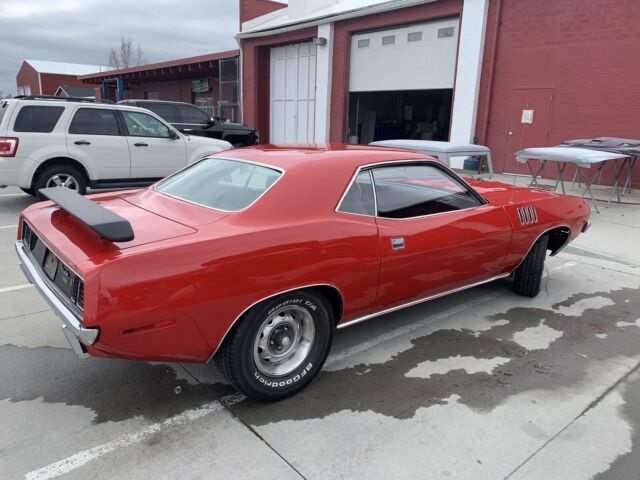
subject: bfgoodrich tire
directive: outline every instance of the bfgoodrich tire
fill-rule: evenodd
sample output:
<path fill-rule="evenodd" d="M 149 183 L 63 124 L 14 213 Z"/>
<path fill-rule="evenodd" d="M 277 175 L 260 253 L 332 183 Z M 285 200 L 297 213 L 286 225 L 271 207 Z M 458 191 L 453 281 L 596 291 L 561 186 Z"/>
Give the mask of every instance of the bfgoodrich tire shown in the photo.
<path fill-rule="evenodd" d="M 71 189 L 82 195 L 86 194 L 87 181 L 83 173 L 73 166 L 64 164 L 62 165 L 54 165 L 43 170 L 37 177 L 34 182 L 34 192 L 39 199 L 43 200 L 46 199 L 40 195 L 39 190 L 43 188 L 54 187 L 63 187 Z"/>
<path fill-rule="evenodd" d="M 250 309 L 239 321 L 216 355 L 216 363 L 227 380 L 248 397 L 265 401 L 274 401 L 290 396 L 305 387 L 317 374 L 326 360 L 331 344 L 334 327 L 331 309 L 323 297 L 312 292 L 298 291 L 281 295 L 266 301 Z"/>
<path fill-rule="evenodd" d="M 513 285 L 514 292 L 527 297 L 534 297 L 538 295 L 540 289 L 546 255 L 548 239 L 548 234 L 545 234 L 537 240 L 521 264 L 514 272 Z"/>

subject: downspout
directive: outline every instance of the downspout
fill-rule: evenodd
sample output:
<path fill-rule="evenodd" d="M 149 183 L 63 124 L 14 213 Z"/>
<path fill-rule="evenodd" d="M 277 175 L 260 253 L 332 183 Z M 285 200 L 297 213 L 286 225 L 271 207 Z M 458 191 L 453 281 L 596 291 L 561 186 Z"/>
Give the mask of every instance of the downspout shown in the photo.
<path fill-rule="evenodd" d="M 495 74 L 495 68 L 497 52 L 496 52 L 498 41 L 501 18 L 502 0 L 495 0 L 497 1 L 494 33 L 492 45 L 491 58 L 489 69 L 489 75 L 487 89 L 486 104 L 482 127 L 482 132 L 480 138 L 483 144 L 487 145 L 487 138 L 486 138 L 491 107 L 491 103 L 493 90 L 493 82 Z"/>

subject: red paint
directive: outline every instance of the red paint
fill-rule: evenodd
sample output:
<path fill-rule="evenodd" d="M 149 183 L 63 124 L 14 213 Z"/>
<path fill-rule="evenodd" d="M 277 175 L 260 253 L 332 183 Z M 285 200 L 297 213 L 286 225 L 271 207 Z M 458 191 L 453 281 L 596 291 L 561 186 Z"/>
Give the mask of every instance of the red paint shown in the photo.
<path fill-rule="evenodd" d="M 480 142 L 492 148 L 494 163 L 506 165 L 505 170 L 526 172 L 524 165 L 517 166 L 506 141 L 511 92 L 515 89 L 542 87 L 553 89 L 554 97 L 548 137 L 544 143 L 524 146 L 553 146 L 570 139 L 603 136 L 634 138 L 639 137 L 637 120 L 640 109 L 640 64 L 637 57 L 637 40 L 640 36 L 639 9 L 634 2 L 619 0 L 607 2 L 604 9 L 601 1 L 565 0 L 545 3 L 522 0 L 503 1 L 496 51 L 492 51 L 498 18 L 496 2 L 490 2 L 480 93 L 479 99 L 492 95 L 488 106 L 481 100 L 477 117 L 479 133 L 487 117 L 486 135 L 481 135 Z M 602 181 L 611 184 L 613 177 L 613 165 L 607 165 Z M 640 183 L 640 169 L 636 168 L 632 184 Z M 495 75 L 491 75 L 491 60 L 495 56 Z"/>
<path fill-rule="evenodd" d="M 585 200 L 491 182 L 469 181 L 489 203 L 476 208 L 414 219 L 394 221 L 335 212 L 336 206 L 357 168 L 366 164 L 407 160 L 436 162 L 428 157 L 405 151 L 338 145 L 325 149 L 262 147 L 227 151 L 221 156 L 263 163 L 284 169 L 286 173 L 265 196 L 245 211 L 227 214 L 183 202 L 150 189 L 95 195 L 90 198 L 130 220 L 137 238 L 130 243 L 114 244 L 99 238 L 97 234 L 49 202 L 31 205 L 22 214 L 56 253 L 85 279 L 84 326 L 101 328 L 98 342 L 89 349 L 90 354 L 144 360 L 187 361 L 205 362 L 214 353 L 231 325 L 246 309 L 262 299 L 284 291 L 317 284 L 335 286 L 344 300 L 343 323 L 392 306 L 512 272 L 541 233 L 560 224 L 571 228 L 575 238 L 591 213 Z M 516 207 L 536 205 L 539 222 L 521 227 Z M 407 247 L 400 252 L 389 249 L 389 238 L 404 235 Z"/>
<path fill-rule="evenodd" d="M 239 16 L 240 28 L 243 23 L 280 9 L 288 7 L 286 4 L 270 0 L 240 0 L 239 9 Z"/>

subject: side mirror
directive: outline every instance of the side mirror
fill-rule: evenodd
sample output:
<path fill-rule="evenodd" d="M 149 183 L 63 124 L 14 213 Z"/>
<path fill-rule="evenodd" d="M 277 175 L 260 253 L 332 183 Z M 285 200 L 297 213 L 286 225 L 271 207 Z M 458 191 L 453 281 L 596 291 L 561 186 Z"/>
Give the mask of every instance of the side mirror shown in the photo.
<path fill-rule="evenodd" d="M 209 126 L 213 126 L 217 124 L 217 121 L 213 118 L 212 117 L 208 119 L 206 123 Z"/>
<path fill-rule="evenodd" d="M 180 137 L 175 131 L 171 130 L 169 130 L 169 138 L 175 140 L 180 138 Z"/>

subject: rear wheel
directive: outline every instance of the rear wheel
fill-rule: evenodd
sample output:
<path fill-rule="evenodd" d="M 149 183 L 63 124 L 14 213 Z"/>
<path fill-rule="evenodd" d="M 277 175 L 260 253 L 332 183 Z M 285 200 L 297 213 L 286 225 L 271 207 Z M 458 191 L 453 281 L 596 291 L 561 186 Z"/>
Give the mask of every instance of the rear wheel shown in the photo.
<path fill-rule="evenodd" d="M 535 297 L 539 293 L 540 289 L 546 255 L 548 240 L 548 234 L 545 234 L 537 240 L 523 261 L 515 271 L 513 277 L 513 291 L 521 295 L 531 297 Z"/>
<path fill-rule="evenodd" d="M 252 308 L 242 318 L 221 347 L 216 356 L 216 361 L 220 369 L 229 382 L 246 395 L 255 399 L 269 401 L 279 400 L 295 393 L 307 385 L 320 370 L 325 361 L 330 348 L 334 327 L 331 309 L 324 298 L 311 292 L 300 291 L 285 294 L 266 301 Z"/>
<path fill-rule="evenodd" d="M 45 169 L 39 174 L 34 183 L 34 190 L 39 199 L 44 199 L 39 192 L 40 189 L 45 188 L 58 187 L 67 188 L 75 191 L 81 195 L 85 194 L 87 186 L 87 181 L 82 173 L 76 168 L 70 165 L 55 165 Z"/>

